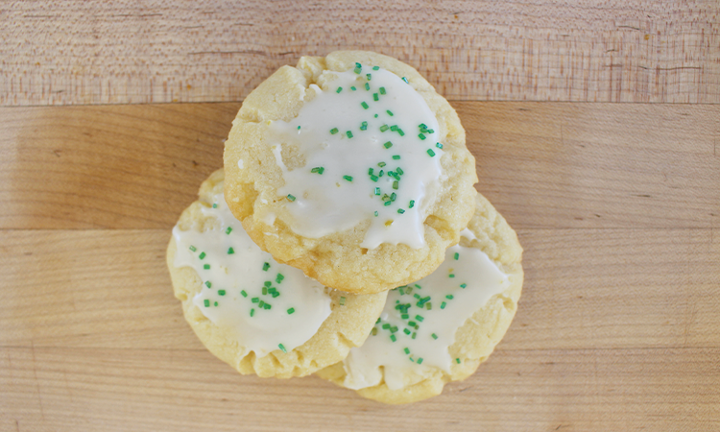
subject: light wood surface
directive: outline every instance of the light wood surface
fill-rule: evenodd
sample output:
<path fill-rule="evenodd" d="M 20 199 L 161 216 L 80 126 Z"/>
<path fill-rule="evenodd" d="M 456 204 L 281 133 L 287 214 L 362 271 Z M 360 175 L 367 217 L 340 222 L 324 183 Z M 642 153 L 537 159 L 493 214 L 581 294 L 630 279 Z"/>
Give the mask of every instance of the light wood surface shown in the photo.
<path fill-rule="evenodd" d="M 117 2 L 76 0 L 11 2 L 0 1 L 0 33 L 3 39 L 0 60 L 0 105 L 82 104 L 239 101 L 281 64 L 295 64 L 300 55 L 323 55 L 338 49 L 367 49 L 398 57 L 419 69 L 450 100 L 498 100 L 720 103 L 720 4 L 715 0 L 659 1 L 650 0 L 476 1 L 273 1 L 172 1 Z"/>
<path fill-rule="evenodd" d="M 221 430 L 274 431 L 720 431 L 720 251 L 720 89 L 720 4 L 715 1 L 656 2 L 643 0 L 388 2 L 149 2 L 52 1 L 0 2 L 0 398 L 0 431 L 174 431 Z M 185 322 L 165 268 L 164 251 L 178 214 L 195 198 L 200 182 L 222 164 L 223 141 L 243 97 L 280 65 L 294 63 L 301 54 L 323 54 L 336 49 L 374 49 L 415 65 L 453 103 L 468 133 L 468 145 L 477 159 L 478 187 L 517 230 L 524 249 L 525 286 L 516 319 L 495 352 L 469 380 L 447 386 L 441 396 L 408 406 L 392 407 L 372 402 L 317 378 L 274 380 L 240 375 L 206 351 Z M 649 102 L 630 104 L 577 102 Z"/>

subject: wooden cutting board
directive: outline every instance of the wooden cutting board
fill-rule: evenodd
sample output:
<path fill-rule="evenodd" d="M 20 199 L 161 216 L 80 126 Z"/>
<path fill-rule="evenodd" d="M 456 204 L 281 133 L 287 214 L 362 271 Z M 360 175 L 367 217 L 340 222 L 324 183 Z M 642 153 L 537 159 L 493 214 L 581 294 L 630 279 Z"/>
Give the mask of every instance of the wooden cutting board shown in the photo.
<path fill-rule="evenodd" d="M 0 7 L 0 385 L 0 431 L 173 431 L 218 430 L 497 431 L 719 430 L 720 424 L 720 251 L 720 131 L 720 27 L 717 2 L 579 1 L 539 2 L 238 3 L 234 2 L 117 3 L 69 1 L 12 3 Z M 518 232 L 524 249 L 525 287 L 516 319 L 495 352 L 469 380 L 448 385 L 442 395 L 420 403 L 396 407 L 375 403 L 314 377 L 280 380 L 241 376 L 204 349 L 185 322 L 165 269 L 164 251 L 178 214 L 194 200 L 199 183 L 222 164 L 223 141 L 243 97 L 281 64 L 294 64 L 301 54 L 324 54 L 336 49 L 370 49 L 398 57 L 419 69 L 453 103 L 467 131 L 468 145 L 477 159 L 478 190 L 487 196 Z"/>

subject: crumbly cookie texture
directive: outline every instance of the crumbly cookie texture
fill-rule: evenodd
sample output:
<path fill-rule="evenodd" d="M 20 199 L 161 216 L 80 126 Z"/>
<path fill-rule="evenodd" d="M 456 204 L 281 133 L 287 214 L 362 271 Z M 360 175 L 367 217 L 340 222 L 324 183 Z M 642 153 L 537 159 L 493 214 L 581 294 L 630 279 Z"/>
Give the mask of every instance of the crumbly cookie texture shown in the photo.
<path fill-rule="evenodd" d="M 446 249 L 459 241 L 459 233 L 467 224 L 474 210 L 475 191 L 472 185 L 477 181 L 474 158 L 465 146 L 465 133 L 454 110 L 415 69 L 393 58 L 365 51 L 337 51 L 325 57 L 302 57 L 296 67 L 284 66 L 266 80 L 247 97 L 237 115 L 225 146 L 224 163 L 226 173 L 225 194 L 228 205 L 255 243 L 268 252 L 278 261 L 300 269 L 307 275 L 332 288 L 359 294 L 377 293 L 417 280 L 429 274 L 441 264 Z M 323 90 L 334 89 L 321 74 L 326 71 L 344 72 L 353 68 L 357 62 L 367 65 L 376 65 L 401 77 L 406 77 L 410 85 L 420 94 L 436 117 L 439 127 L 439 138 L 444 146 L 440 162 L 443 173 L 434 202 L 428 205 L 423 225 L 425 245 L 416 249 L 401 243 L 394 245 L 386 242 L 373 249 L 363 248 L 361 244 L 370 224 L 370 219 L 352 228 L 315 238 L 302 237 L 291 229 L 292 216 L 286 208 L 287 201 L 277 190 L 286 184 L 269 140 L 270 124 L 279 121 L 289 121 L 296 117 L 305 103 L 314 97 L 315 92 L 309 85 L 318 84 Z M 281 153 L 282 163 L 289 169 L 304 167 L 304 159 L 290 146 L 283 146 Z"/>
<path fill-rule="evenodd" d="M 298 347 L 285 353 L 278 349 L 263 357 L 257 357 L 255 353 L 240 345 L 230 329 L 219 327 L 209 320 L 193 302 L 193 298 L 203 289 L 203 281 L 195 270 L 189 267 L 175 268 L 176 241 L 172 237 L 167 250 L 167 262 L 176 298 L 181 301 L 185 318 L 203 344 L 216 356 L 243 374 L 256 374 L 261 377 L 286 378 L 304 376 L 343 359 L 351 348 L 363 343 L 384 305 L 387 293 L 359 296 L 328 289 L 331 300 L 331 313 L 314 336 Z M 197 230 L 203 232 L 218 226 L 216 218 L 204 216 L 201 209 L 212 204 L 212 197 L 223 191 L 223 170 L 217 170 L 200 187 L 199 198 L 182 213 L 178 223 L 180 230 Z"/>
<path fill-rule="evenodd" d="M 487 359 L 506 332 L 515 314 L 522 287 L 523 273 L 521 264 L 522 250 L 515 233 L 503 218 L 485 198 L 477 194 L 476 211 L 467 228 L 477 237 L 471 241 L 462 236 L 460 242 L 461 246 L 477 248 L 486 254 L 509 278 L 510 283 L 502 293 L 493 297 L 457 330 L 454 343 L 449 348 L 451 358 L 460 362 L 453 362 L 449 374 L 439 369 L 435 369 L 423 375 L 416 374 L 405 382 L 405 387 L 399 390 L 392 390 L 383 382 L 375 386 L 356 390 L 360 396 L 389 404 L 401 404 L 419 401 L 440 394 L 446 383 L 463 380 L 473 374 L 481 363 Z M 343 387 L 346 375 L 343 361 L 315 373 L 319 376 Z"/>

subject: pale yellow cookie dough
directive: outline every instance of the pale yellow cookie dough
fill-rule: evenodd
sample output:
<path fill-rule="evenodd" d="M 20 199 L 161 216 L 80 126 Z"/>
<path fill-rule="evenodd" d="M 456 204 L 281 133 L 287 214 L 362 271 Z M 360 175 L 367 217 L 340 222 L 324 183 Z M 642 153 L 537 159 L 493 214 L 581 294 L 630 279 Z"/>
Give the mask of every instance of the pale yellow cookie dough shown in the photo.
<path fill-rule="evenodd" d="M 383 308 L 387 293 L 360 296 L 340 292 L 327 288 L 332 300 L 331 307 L 332 311 L 315 335 L 302 345 L 286 353 L 276 350 L 259 359 L 254 353 L 239 345 L 229 329 L 218 327 L 206 317 L 191 299 L 203 289 L 202 281 L 196 271 L 189 267 L 175 268 L 174 263 L 176 248 L 175 238 L 171 238 L 167 251 L 167 260 L 175 295 L 182 303 L 185 318 L 203 344 L 216 356 L 243 374 L 256 374 L 261 377 L 271 377 L 286 378 L 306 375 L 343 359 L 351 348 L 362 344 Z M 211 205 L 213 196 L 223 191 L 223 170 L 217 170 L 200 187 L 199 199 L 183 212 L 178 223 L 181 230 L 195 230 L 204 231 L 216 225 L 218 221 L 213 217 L 207 217 L 200 211 L 202 207 Z M 340 305 L 340 297 L 345 297 L 344 305 Z"/>
<path fill-rule="evenodd" d="M 448 348 L 452 359 L 460 358 L 461 363 L 452 362 L 450 374 L 436 368 L 431 373 L 424 376 L 416 376 L 414 380 L 406 383 L 406 388 L 391 391 L 383 381 L 379 385 L 358 390 L 359 396 L 390 404 L 400 404 L 418 401 L 440 394 L 445 383 L 462 380 L 473 374 L 481 363 L 487 359 L 510 325 L 515 314 L 522 287 L 523 273 L 521 263 L 522 249 L 518 241 L 517 236 L 504 219 L 482 195 L 477 194 L 476 211 L 468 226 L 477 239 L 471 241 L 461 236 L 460 245 L 477 248 L 487 254 L 510 279 L 510 283 L 503 293 L 493 296 L 490 300 L 459 328 L 455 336 L 455 342 Z M 319 376 L 342 386 L 346 376 L 343 361 L 315 373 Z"/>
<path fill-rule="evenodd" d="M 475 191 L 472 185 L 477 181 L 474 158 L 465 146 L 465 133 L 454 110 L 415 69 L 393 58 L 365 51 L 337 51 L 325 57 L 302 57 L 296 67 L 284 66 L 266 80 L 246 98 L 235 120 L 225 147 L 224 164 L 226 170 L 225 195 L 233 214 L 239 219 L 254 242 L 280 262 L 296 267 L 325 285 L 339 290 L 363 294 L 381 292 L 425 277 L 441 264 L 446 249 L 458 242 L 460 232 L 467 224 L 473 212 Z M 285 197 L 279 196 L 277 190 L 285 184 L 282 173 L 268 140 L 269 123 L 280 120 L 288 121 L 297 116 L 305 98 L 313 97 L 314 92 L 305 92 L 312 83 L 328 87 L 327 81 L 318 79 L 323 71 L 341 72 L 353 68 L 356 62 L 379 66 L 401 77 L 407 77 L 409 83 L 425 100 L 438 121 L 440 138 L 444 148 L 440 163 L 443 172 L 436 200 L 429 207 L 424 224 L 426 246 L 415 250 L 404 244 L 392 245 L 384 242 L 377 248 L 368 250 L 361 247 L 369 221 L 361 223 L 354 228 L 316 238 L 308 238 L 296 234 L 287 226 L 292 217 L 287 210 Z M 282 148 L 282 162 L 289 167 L 303 167 L 304 161 L 290 149 Z"/>

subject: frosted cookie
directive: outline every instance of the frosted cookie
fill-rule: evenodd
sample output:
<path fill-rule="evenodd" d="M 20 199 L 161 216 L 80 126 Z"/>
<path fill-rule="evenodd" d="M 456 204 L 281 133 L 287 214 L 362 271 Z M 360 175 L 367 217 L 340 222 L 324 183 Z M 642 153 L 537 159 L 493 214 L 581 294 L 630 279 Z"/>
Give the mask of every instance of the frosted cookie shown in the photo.
<path fill-rule="evenodd" d="M 478 194 L 476 212 L 467 229 L 463 231 L 460 243 L 447 250 L 443 264 L 431 275 L 417 282 L 392 290 L 388 296 L 386 306 L 364 345 L 352 349 L 344 361 L 316 373 L 320 376 L 346 388 L 355 389 L 360 396 L 386 403 L 397 404 L 417 401 L 440 394 L 445 383 L 466 379 L 489 356 L 508 328 L 515 313 L 523 279 L 521 260 L 522 251 L 515 233 L 485 198 Z"/>
<path fill-rule="evenodd" d="M 260 376 L 285 378 L 306 375 L 343 359 L 351 347 L 362 345 L 383 307 L 386 293 L 358 296 L 330 289 L 307 277 L 298 269 L 277 263 L 269 254 L 260 250 L 250 239 L 228 209 L 223 196 L 223 170 L 214 172 L 200 187 L 200 199 L 185 210 L 175 228 L 167 252 L 167 262 L 176 296 L 182 303 L 185 317 L 201 341 L 212 353 L 244 374 L 255 373 Z"/>
<path fill-rule="evenodd" d="M 224 165 L 226 170 L 225 195 L 232 212 L 241 222 L 252 239 L 277 260 L 298 268 L 327 286 L 354 293 L 376 293 L 425 277 L 441 264 L 446 248 L 456 243 L 473 212 L 476 176 L 474 159 L 465 146 L 465 133 L 454 110 L 416 70 L 392 58 L 368 52 L 341 51 L 322 57 L 301 57 L 297 67 L 283 66 L 246 98 L 225 144 Z"/>

